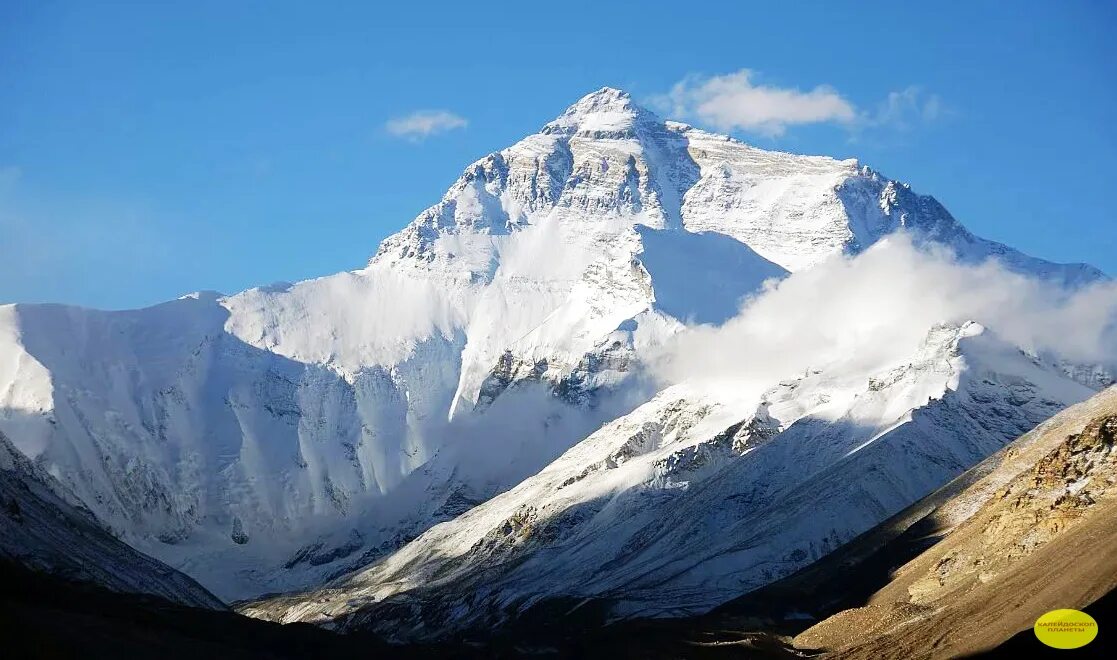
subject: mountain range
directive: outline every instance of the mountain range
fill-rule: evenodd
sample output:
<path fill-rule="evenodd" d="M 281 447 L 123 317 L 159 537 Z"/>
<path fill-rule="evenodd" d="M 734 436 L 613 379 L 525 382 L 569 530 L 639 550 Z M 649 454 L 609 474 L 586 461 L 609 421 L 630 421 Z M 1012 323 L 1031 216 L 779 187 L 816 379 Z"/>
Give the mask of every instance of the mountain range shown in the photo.
<path fill-rule="evenodd" d="M 607 620 L 696 615 L 804 569 L 923 498 L 1053 415 L 1113 383 L 1112 365 L 1077 361 L 1019 344 L 1013 331 L 982 318 L 946 319 L 919 329 L 920 340 L 876 360 L 834 356 L 808 366 L 668 381 L 658 364 L 694 328 L 726 326 L 748 305 L 793 277 L 904 242 L 972 268 L 993 260 L 1006 272 L 1071 295 L 1109 280 L 1091 265 L 1049 263 L 970 233 L 937 201 L 856 161 L 771 152 L 654 115 L 620 90 L 605 88 L 585 96 L 535 134 L 471 164 L 438 202 L 385 241 L 362 269 L 229 295 L 203 291 L 139 311 L 101 311 L 58 305 L 0 306 L 0 427 L 16 460 L 56 507 L 69 506 L 100 529 L 186 575 L 194 602 L 221 607 L 208 591 L 254 616 L 374 632 L 397 641 L 429 640 L 501 627 L 540 609 L 594 607 Z"/>

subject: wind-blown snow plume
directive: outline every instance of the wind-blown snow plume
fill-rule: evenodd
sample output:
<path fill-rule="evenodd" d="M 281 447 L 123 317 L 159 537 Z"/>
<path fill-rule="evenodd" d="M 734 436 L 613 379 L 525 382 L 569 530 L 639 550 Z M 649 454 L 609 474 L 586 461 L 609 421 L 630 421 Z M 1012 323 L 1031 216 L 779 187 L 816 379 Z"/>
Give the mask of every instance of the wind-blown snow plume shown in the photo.
<path fill-rule="evenodd" d="M 776 380 L 801 374 L 811 368 L 840 364 L 859 371 L 870 370 L 910 355 L 932 325 L 977 320 L 1008 341 L 1030 351 L 1082 364 L 1117 364 L 1117 282 L 1103 281 L 1072 291 L 1010 271 L 993 259 L 978 265 L 959 264 L 948 251 L 915 245 L 905 234 L 895 234 L 855 257 L 836 256 L 812 269 L 797 272 L 744 303 L 740 314 L 719 327 L 701 326 L 680 334 L 654 361 L 656 374 L 670 383 L 685 380 L 751 382 L 760 390 Z"/>

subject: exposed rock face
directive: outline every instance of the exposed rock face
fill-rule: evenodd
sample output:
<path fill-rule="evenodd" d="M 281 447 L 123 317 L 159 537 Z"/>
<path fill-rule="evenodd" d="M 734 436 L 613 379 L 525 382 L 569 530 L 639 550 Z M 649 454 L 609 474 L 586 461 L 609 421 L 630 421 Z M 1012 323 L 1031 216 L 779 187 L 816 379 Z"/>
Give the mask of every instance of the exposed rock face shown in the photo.
<path fill-rule="evenodd" d="M 956 658 L 996 646 L 1018 632 L 1030 628 L 1040 614 L 1055 608 L 1083 608 L 1117 586 L 1117 556 L 1111 551 L 1117 537 L 1117 388 L 1111 388 L 1055 417 L 958 479 L 968 485 L 940 501 L 920 524 L 936 527 L 943 539 L 896 571 L 893 581 L 876 593 L 865 607 L 843 611 L 797 636 L 796 646 L 828 649 L 835 658 Z"/>
<path fill-rule="evenodd" d="M 531 360 L 515 357 L 511 351 L 505 351 L 480 386 L 475 410 L 484 410 L 510 387 L 517 385 L 541 384 L 549 388 L 554 396 L 572 406 L 593 406 L 612 389 L 620 385 L 638 362 L 638 356 L 630 337 L 618 332 L 586 354 L 574 365 L 560 363 L 551 365 L 546 358 Z"/>
<path fill-rule="evenodd" d="M 1037 463 L 1031 473 L 1023 475 L 995 494 L 996 510 L 980 512 L 985 515 L 980 544 L 948 553 L 941 558 L 933 575 L 918 580 L 908 588 L 914 603 L 938 600 L 944 593 L 976 582 L 983 583 L 995 580 L 999 575 L 1061 534 L 1069 532 L 1117 483 L 1117 472 L 1114 468 L 1114 434 L 1117 430 L 1117 414 L 1094 419 L 1081 433 L 1072 435 Z"/>

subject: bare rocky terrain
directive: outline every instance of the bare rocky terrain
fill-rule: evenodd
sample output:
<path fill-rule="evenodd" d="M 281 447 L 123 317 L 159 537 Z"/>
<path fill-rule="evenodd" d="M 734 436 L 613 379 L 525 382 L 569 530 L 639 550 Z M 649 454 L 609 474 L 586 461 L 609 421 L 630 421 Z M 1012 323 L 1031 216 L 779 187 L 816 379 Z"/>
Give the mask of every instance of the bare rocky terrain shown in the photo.
<path fill-rule="evenodd" d="M 864 605 L 839 612 L 796 636 L 793 643 L 800 649 L 825 650 L 830 658 L 953 658 L 991 650 L 1021 631 L 1029 630 L 1040 613 L 1059 608 L 1083 609 L 1117 586 L 1117 554 L 1112 551 L 1117 534 L 1117 389 L 1112 388 L 1062 413 L 983 462 L 944 490 L 947 498 L 933 502 L 930 511 L 910 523 L 919 526 L 928 538 L 942 539 L 894 571 L 891 580 L 870 597 Z M 912 509 L 927 509 L 923 502 Z"/>

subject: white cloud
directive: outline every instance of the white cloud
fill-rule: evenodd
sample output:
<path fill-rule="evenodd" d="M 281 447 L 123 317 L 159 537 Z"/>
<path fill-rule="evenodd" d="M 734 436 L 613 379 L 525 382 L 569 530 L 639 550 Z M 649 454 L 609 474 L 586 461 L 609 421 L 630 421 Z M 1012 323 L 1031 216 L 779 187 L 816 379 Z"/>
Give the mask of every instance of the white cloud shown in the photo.
<path fill-rule="evenodd" d="M 1022 348 L 1083 364 L 1102 364 L 1113 368 L 1117 362 L 1117 282 L 1100 282 L 1075 292 L 1009 271 L 994 261 L 979 265 L 960 265 L 951 255 L 918 248 L 905 236 L 897 233 L 855 257 L 838 256 L 811 269 L 796 272 L 744 304 L 739 315 L 719 327 L 699 327 L 682 333 L 655 361 L 655 371 L 665 382 L 732 380 L 738 389 L 759 391 L 780 380 L 802 374 L 806 369 L 827 367 L 850 373 L 869 372 L 909 358 L 934 325 L 977 321 L 1002 338 Z"/>
<path fill-rule="evenodd" d="M 669 92 L 653 99 L 653 103 L 666 113 L 681 119 L 691 118 L 722 131 L 745 131 L 769 137 L 780 137 L 791 126 L 828 123 L 840 125 L 853 132 L 869 127 L 909 128 L 916 123 L 934 121 L 944 113 L 941 98 L 914 86 L 891 92 L 873 112 L 861 109 L 835 89 L 826 85 L 820 85 L 808 91 L 756 84 L 754 70 L 742 69 L 734 73 L 709 77 L 692 75 L 675 84 Z"/>
<path fill-rule="evenodd" d="M 849 123 L 857 120 L 857 112 L 853 104 L 833 89 L 824 85 L 805 92 L 794 89 L 753 84 L 754 71 L 743 69 L 735 73 L 707 78 L 691 76 L 676 84 L 665 97 L 675 115 L 686 117 L 693 116 L 719 130 L 744 130 L 774 137 L 782 135 L 790 125 L 834 122 Z"/>
<path fill-rule="evenodd" d="M 451 112 L 443 110 L 420 110 L 402 117 L 393 118 L 386 123 L 385 128 L 392 135 L 413 140 L 421 140 L 430 136 L 455 129 L 467 127 L 467 120 Z"/>

